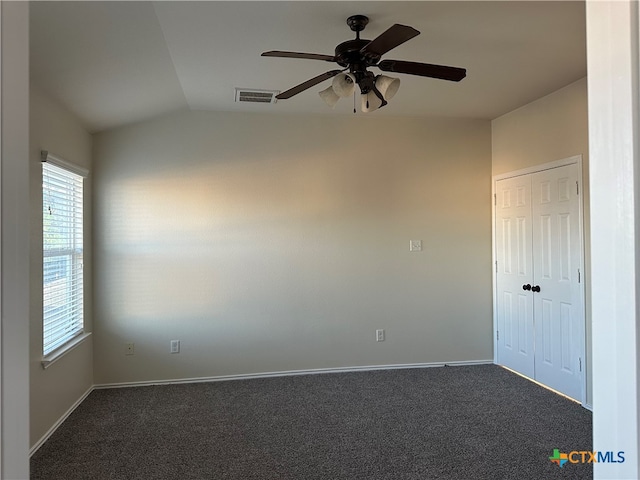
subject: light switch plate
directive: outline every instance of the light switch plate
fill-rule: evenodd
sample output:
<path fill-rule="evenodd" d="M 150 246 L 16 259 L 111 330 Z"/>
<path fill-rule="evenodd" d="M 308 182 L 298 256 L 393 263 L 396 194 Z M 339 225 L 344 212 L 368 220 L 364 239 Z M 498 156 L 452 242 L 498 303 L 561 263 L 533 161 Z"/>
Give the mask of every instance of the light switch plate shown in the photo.
<path fill-rule="evenodd" d="M 418 251 L 422 251 L 422 244 L 421 240 L 410 240 L 410 251 L 413 252 Z"/>

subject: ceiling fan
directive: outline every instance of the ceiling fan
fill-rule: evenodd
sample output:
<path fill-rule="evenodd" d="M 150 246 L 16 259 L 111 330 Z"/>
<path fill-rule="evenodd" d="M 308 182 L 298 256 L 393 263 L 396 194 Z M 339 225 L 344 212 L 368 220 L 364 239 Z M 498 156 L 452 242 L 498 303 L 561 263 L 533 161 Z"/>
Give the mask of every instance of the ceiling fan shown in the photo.
<path fill-rule="evenodd" d="M 287 58 L 310 59 L 336 63 L 343 68 L 328 71 L 291 88 L 277 95 L 277 99 L 288 99 L 330 78 L 335 77 L 330 87 L 320 92 L 320 96 L 332 108 L 341 97 L 347 97 L 353 94 L 357 84 L 362 95 L 362 111 L 369 112 L 386 105 L 388 100 L 398 91 L 399 79 L 375 74 L 368 70 L 369 67 L 376 67 L 383 71 L 415 75 L 458 82 L 466 77 L 466 69 L 455 67 L 397 60 L 380 60 L 384 54 L 420 34 L 419 31 L 409 26 L 395 24 L 373 40 L 360 39 L 360 32 L 364 30 L 369 21 L 368 17 L 361 15 L 354 15 L 347 18 L 347 23 L 352 31 L 356 32 L 356 38 L 336 45 L 334 56 L 321 54 L 281 51 L 269 51 L 262 53 L 262 56 Z"/>

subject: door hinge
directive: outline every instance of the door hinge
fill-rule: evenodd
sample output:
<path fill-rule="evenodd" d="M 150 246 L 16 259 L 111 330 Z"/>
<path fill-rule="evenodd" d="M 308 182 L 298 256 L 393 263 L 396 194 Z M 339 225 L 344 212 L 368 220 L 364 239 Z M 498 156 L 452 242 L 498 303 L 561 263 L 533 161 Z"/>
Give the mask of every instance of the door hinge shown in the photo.
<path fill-rule="evenodd" d="M 576 181 L 576 192 L 578 196 L 579 194 L 579 183 L 580 182 Z"/>
<path fill-rule="evenodd" d="M 578 283 L 581 283 L 581 272 L 579 268 L 578 271 Z"/>
<path fill-rule="evenodd" d="M 498 342 L 499 340 L 499 332 L 497 329 L 496 334 L 496 338 Z"/>
<path fill-rule="evenodd" d="M 497 194 L 494 193 L 494 206 L 497 206 Z"/>
<path fill-rule="evenodd" d="M 495 261 L 495 271 L 497 274 L 498 270 L 498 263 L 499 262 Z"/>
<path fill-rule="evenodd" d="M 582 366 L 581 357 L 579 357 L 579 371 L 582 372 Z"/>

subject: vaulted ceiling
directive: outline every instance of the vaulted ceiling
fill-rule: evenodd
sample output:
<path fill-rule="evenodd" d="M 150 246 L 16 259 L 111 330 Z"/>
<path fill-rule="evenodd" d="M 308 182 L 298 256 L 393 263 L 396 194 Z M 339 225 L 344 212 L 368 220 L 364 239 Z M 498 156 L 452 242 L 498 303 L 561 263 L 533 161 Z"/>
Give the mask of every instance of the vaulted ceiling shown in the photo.
<path fill-rule="evenodd" d="M 322 61 L 260 57 L 265 50 L 289 50 L 332 55 L 337 44 L 355 37 L 344 21 L 352 14 L 366 14 L 371 20 L 361 37 L 372 39 L 395 23 L 410 25 L 422 34 L 386 54 L 384 58 L 449 65 L 467 68 L 467 77 L 459 83 L 393 73 L 401 80 L 400 90 L 386 108 L 364 115 L 438 116 L 492 119 L 586 76 L 585 2 L 541 1 L 483 1 L 367 2 L 298 1 L 106 2 L 44 2 L 31 2 L 31 78 L 35 84 L 78 116 L 90 131 L 95 132 L 182 109 L 274 113 L 353 114 L 353 99 L 343 99 L 331 110 L 316 94 L 329 85 L 328 81 L 287 100 L 271 104 L 235 103 L 234 88 L 285 90 L 336 66 Z"/>

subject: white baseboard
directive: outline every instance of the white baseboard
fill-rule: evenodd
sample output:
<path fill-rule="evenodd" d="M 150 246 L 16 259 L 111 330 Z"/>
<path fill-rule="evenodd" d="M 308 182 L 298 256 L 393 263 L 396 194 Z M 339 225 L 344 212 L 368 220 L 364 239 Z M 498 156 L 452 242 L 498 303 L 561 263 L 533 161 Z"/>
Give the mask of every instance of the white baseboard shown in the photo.
<path fill-rule="evenodd" d="M 461 366 L 493 364 L 493 360 L 485 360 L 460 361 L 444 362 L 404 364 L 337 367 L 321 369 L 310 369 L 242 374 L 187 378 L 169 379 L 145 381 L 128 382 L 97 384 L 93 387 L 97 389 L 131 387 L 173 384 L 201 383 L 222 381 L 239 380 L 255 378 L 263 378 L 317 374 L 385 370 L 419 368 L 426 368 L 450 366 Z"/>
<path fill-rule="evenodd" d="M 30 449 L 29 456 L 32 456 L 50 437 L 57 429 L 69 416 L 87 397 L 94 389 L 94 386 L 91 386 L 54 424 Z"/>

